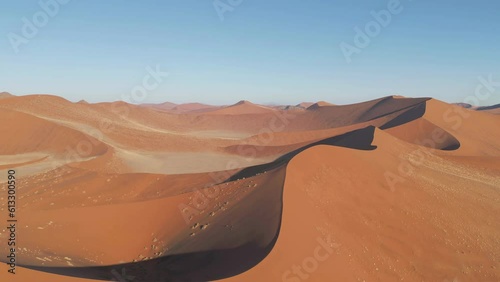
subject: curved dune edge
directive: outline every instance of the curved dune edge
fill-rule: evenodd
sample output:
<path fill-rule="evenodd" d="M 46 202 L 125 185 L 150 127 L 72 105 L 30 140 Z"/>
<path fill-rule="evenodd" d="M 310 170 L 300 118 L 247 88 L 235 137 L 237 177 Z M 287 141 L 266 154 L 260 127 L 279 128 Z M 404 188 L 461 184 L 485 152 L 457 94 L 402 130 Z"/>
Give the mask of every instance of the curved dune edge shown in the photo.
<path fill-rule="evenodd" d="M 3 134 L 0 138 L 0 154 L 9 155 L 30 153 L 37 152 L 51 152 L 58 155 L 63 155 L 67 153 L 66 147 L 79 148 L 84 152 L 86 157 L 93 157 L 105 154 L 108 148 L 108 146 L 93 137 L 74 129 L 37 117 L 33 115 L 8 109 L 3 109 L 0 113 L 0 130 Z M 17 126 L 12 126 L 15 121 Z"/>
<path fill-rule="evenodd" d="M 180 230 L 180 234 L 169 233 L 170 238 L 161 235 L 161 231 L 153 233 L 159 238 L 159 246 L 164 241 L 172 242 L 176 240 L 178 246 L 168 251 L 183 268 L 190 264 L 181 262 L 194 260 L 188 253 L 195 252 L 202 254 L 205 250 L 218 257 L 224 264 L 233 263 L 235 268 L 229 270 L 210 265 L 204 269 L 195 271 L 202 273 L 181 273 L 182 277 L 189 276 L 196 280 L 208 276 L 212 279 L 235 275 L 255 265 L 269 252 L 276 235 L 281 215 L 281 206 L 276 204 L 281 201 L 285 164 L 294 156 L 306 148 L 302 149 L 267 165 L 246 169 L 232 176 L 238 179 L 218 185 L 224 187 L 220 199 L 216 198 L 204 215 L 193 218 L 194 225 L 214 225 L 196 236 L 194 241 L 189 234 L 193 230 L 178 218 L 167 217 L 176 214 L 175 209 L 178 204 L 187 203 L 194 193 L 188 193 L 164 199 L 132 204 L 100 207 L 68 210 L 63 215 L 56 210 L 42 212 L 29 218 L 38 223 L 50 219 L 59 224 L 69 220 L 80 228 L 79 234 L 69 234 L 68 231 L 54 235 L 53 225 L 49 225 L 37 232 L 38 236 L 34 242 L 25 242 L 26 246 L 38 244 L 42 241 L 44 246 L 49 250 L 53 248 L 54 243 L 80 238 L 78 246 L 64 250 L 59 249 L 56 253 L 70 257 L 72 265 L 84 265 L 86 260 L 78 257 L 78 247 L 93 248 L 115 256 L 124 258 L 132 250 L 131 238 L 105 238 L 91 233 L 90 228 L 109 229 L 109 222 L 113 218 L 113 227 L 125 230 L 129 222 L 139 222 L 141 217 L 153 218 L 156 213 L 157 223 L 163 227 L 167 221 L 170 230 Z M 325 144 L 334 144 L 340 146 L 352 146 L 362 149 L 371 149 L 370 143 L 373 138 L 373 127 L 364 129 L 320 141 Z M 33 266 L 29 268 L 74 276 L 108 278 L 110 267 L 99 268 L 94 266 L 85 271 L 71 268 L 50 268 Z M 43 258 L 43 264 L 34 259 L 24 260 L 24 264 L 56 266 L 67 262 L 59 257 L 51 257 L 49 262 L 46 256 L 40 255 L 35 259 Z M 151 226 L 151 222 L 144 222 L 135 226 L 148 233 L 159 226 Z M 146 261 L 142 267 L 149 267 L 154 263 L 162 263 L 162 258 L 151 261 Z M 207 219 L 209 210 L 217 212 L 215 222 Z M 80 239 L 92 236 L 92 245 Z M 235 260 L 235 254 L 241 253 L 246 255 L 240 260 Z M 75 221 L 79 213 L 85 211 L 86 216 Z M 221 203 L 228 212 L 219 214 Z M 148 241 L 142 241 L 136 247 L 144 246 Z M 134 242 L 141 241 L 135 235 Z M 120 212 L 121 216 L 117 217 L 115 212 Z M 231 240 L 226 240 L 227 236 L 232 236 Z M 226 235 L 222 234 L 214 235 L 225 231 Z M 307 147 L 318 145 L 313 143 Z M 258 205 L 260 209 L 253 209 Z M 72 244 L 63 244 L 64 247 Z M 266 226 L 261 225 L 266 221 Z M 106 264 L 105 260 L 100 264 Z"/>
<path fill-rule="evenodd" d="M 0 164 L 0 170 L 7 169 L 17 168 L 20 167 L 25 166 L 42 162 L 48 158 L 50 156 L 44 156 L 42 157 L 37 158 L 30 160 L 29 160 L 22 162 L 10 164 Z M 3 158 L 5 156 L 0 156 L 1 157 Z"/>
<path fill-rule="evenodd" d="M 400 153 L 407 154 L 418 147 L 404 144 L 387 133 L 377 130 L 374 143 L 378 148 L 372 151 L 364 151 L 328 146 L 317 146 L 309 149 L 296 156 L 288 165 L 283 198 L 283 214 L 280 234 L 272 251 L 260 264 L 247 272 L 223 281 L 302 281 L 330 281 L 334 279 L 340 281 L 400 281 L 441 281 L 457 279 L 461 281 L 494 281 L 500 278 L 498 259 L 500 247 L 496 233 L 500 225 L 496 219 L 500 215 L 498 204 L 500 182 L 496 176 L 500 173 L 499 168 L 487 175 L 475 175 L 469 171 L 470 167 L 463 163 L 457 167 L 457 163 L 443 163 L 440 157 L 430 157 L 396 190 L 392 191 L 383 176 L 388 171 L 398 171 Z M 444 170 L 438 171 L 432 169 L 438 164 Z M 446 174 L 438 178 L 435 174 Z"/>
<path fill-rule="evenodd" d="M 386 171 L 396 171 L 402 153 L 409 155 L 417 146 L 403 142 L 377 128 L 373 144 L 377 146 L 377 150 L 356 150 L 334 146 L 318 145 L 309 148 L 292 158 L 286 170 L 287 174 L 283 188 L 283 209 L 279 236 L 269 254 L 259 263 L 248 271 L 225 280 L 258 281 L 265 279 L 272 281 L 292 281 L 300 275 L 294 273 L 294 265 L 300 265 L 309 258 L 319 257 L 316 271 L 302 272 L 311 281 L 323 281 L 332 277 L 345 281 L 354 281 L 376 277 L 383 281 L 403 278 L 410 281 L 445 279 L 449 277 L 478 280 L 497 280 L 499 275 L 495 261 L 500 250 L 494 243 L 496 235 L 498 212 L 492 212 L 490 206 L 497 204 L 498 192 L 491 188 L 499 184 L 494 174 L 466 178 L 458 171 L 445 171 L 446 175 L 439 183 L 428 182 L 431 176 L 444 171 L 435 171 L 432 164 L 442 160 L 439 156 L 430 157 L 422 167 L 418 167 L 401 188 L 393 192 L 382 177 Z M 151 264 L 143 264 L 135 267 L 127 264 L 126 269 L 156 271 Z M 109 277 L 110 267 L 95 270 L 102 278 Z M 440 261 L 439 266 L 435 265 L 428 256 Z M 361 176 L 357 171 L 363 168 Z M 457 163 L 448 165 L 455 168 Z M 449 166 L 440 164 L 443 169 Z M 375 157 L 379 162 L 372 162 Z M 462 165 L 463 170 L 469 169 Z"/>
<path fill-rule="evenodd" d="M 461 146 L 460 141 L 455 137 L 442 128 L 435 125 L 424 118 L 419 118 L 403 125 L 386 129 L 385 131 L 394 136 L 406 142 L 434 149 L 447 151 L 458 150 Z"/>
<path fill-rule="evenodd" d="M 101 200 L 98 193 L 81 195 L 89 202 L 73 199 L 88 206 L 62 213 L 45 202 L 37 206 L 43 209 L 28 209 L 38 205 L 31 203 L 25 209 L 28 226 L 20 231 L 32 238 L 25 241 L 30 250 L 42 245 L 61 256 L 60 260 L 44 261 L 44 265 L 66 265 L 65 255 L 72 258 L 72 265 L 104 265 L 137 259 L 138 254 L 153 258 L 156 251 L 142 249 L 156 239 L 171 249 L 167 252 L 173 256 L 137 263 L 85 268 L 38 268 L 44 271 L 84 277 L 112 279 L 111 270 L 126 267 L 142 278 L 141 270 L 157 274 L 158 268 L 163 268 L 177 279 L 189 277 L 197 281 L 235 276 L 227 280 L 244 281 L 270 279 L 295 281 L 293 265 L 299 265 L 308 257 L 315 257 L 317 247 L 327 242 L 334 252 L 325 247 L 329 256 L 310 273 L 309 281 L 322 281 L 331 277 L 353 281 L 377 276 L 382 280 L 392 280 L 398 277 L 413 281 L 444 279 L 453 280 L 448 275 L 454 273 L 467 280 L 498 280 L 497 265 L 484 270 L 485 263 L 498 261 L 498 249 L 494 237 L 499 226 L 490 219 L 497 217 L 499 168 L 495 161 L 499 154 L 499 130 L 487 130 L 486 126 L 495 129 L 499 120 L 490 114 L 474 113 L 460 120 L 454 115 L 442 116 L 449 109 L 455 114 L 464 114 L 436 99 L 423 102 L 407 101 L 409 105 L 387 115 L 377 109 L 385 103 L 370 104 L 370 114 L 357 118 L 381 127 L 395 121 L 384 131 L 371 127 L 367 138 L 328 138 L 316 143 L 317 138 L 333 133 L 335 129 L 307 136 L 296 135 L 305 142 L 284 147 L 278 152 L 285 155 L 272 163 L 222 174 L 220 178 L 230 177 L 227 182 L 203 189 L 207 174 L 200 174 L 203 180 L 195 184 L 202 191 L 220 188 L 219 198 L 211 201 L 204 214 L 195 215 L 187 226 L 180 214 L 179 205 L 193 202 L 197 192 L 178 186 L 176 194 L 162 194 L 159 187 L 168 181 L 183 181 L 181 176 L 165 176 L 150 174 L 130 174 L 112 178 L 112 173 L 97 176 L 103 188 L 109 183 L 131 187 L 125 198 L 141 198 L 139 202 L 124 201 L 111 206 L 91 204 Z M 416 145 L 410 138 L 406 140 L 391 130 L 409 131 L 420 122 L 446 131 L 461 144 L 459 149 L 451 151 L 436 150 Z M 62 168 L 53 172 L 75 174 L 73 180 L 94 180 L 97 172 L 90 170 L 96 159 Z M 87 242 L 74 242 L 75 237 L 64 233 L 53 236 L 55 225 L 45 225 L 54 218 L 56 223 L 80 228 L 77 233 L 89 237 Z M 400 179 L 392 177 L 395 187 L 388 184 L 386 172 L 401 176 L 401 164 L 406 161 L 417 162 L 412 172 Z M 399 121 L 401 115 L 421 108 L 423 103 L 427 107 L 421 116 Z M 126 234 L 117 239 L 97 237 L 92 227 L 105 233 Z M 332 258 L 336 260 L 328 268 L 332 270 L 341 265 L 339 274 L 320 271 Z M 210 224 L 207 229 L 190 236 L 196 223 L 200 225 Z M 168 226 L 143 222 L 145 218 L 153 218 L 159 222 L 168 222 Z M 145 233 L 138 237 L 130 228 L 131 222 Z M 32 261 L 24 261 L 25 265 L 40 265 L 40 261 L 31 256 Z M 429 265 L 429 257 L 437 259 L 441 266 Z M 60 252 L 54 244 L 62 242 L 66 249 Z M 201 271 L 206 261 L 217 262 L 216 267 L 212 264 Z M 286 132 L 276 141 L 286 143 Z M 112 152 L 108 150 L 100 159 L 108 159 Z M 283 212 L 278 204 L 283 193 Z M 213 218 L 208 217 L 212 211 L 219 211 Z M 408 234 L 419 229 L 419 236 Z M 423 129 L 424 136 L 428 138 L 428 128 Z M 478 127 L 477 123 L 486 124 L 485 128 Z M 382 262 L 372 268 L 373 261 Z M 326 240 L 334 234 L 336 240 Z M 281 225 L 279 237 L 275 234 Z M 420 233 L 432 235 L 422 237 Z M 347 128 L 340 128 L 338 134 Z M 335 259 L 333 253 L 341 256 Z"/>
<path fill-rule="evenodd" d="M 215 223 L 207 220 L 208 210 L 204 216 L 194 217 L 193 222 L 199 226 L 198 222 L 212 225 L 204 232 L 192 229 L 179 219 L 164 216 L 170 214 L 180 214 L 171 198 L 177 199 L 177 203 L 187 203 L 188 197 L 193 197 L 193 192 L 169 198 L 159 205 L 157 201 L 150 201 L 144 205 L 130 205 L 120 210 L 125 221 L 121 222 L 111 210 L 100 209 L 88 214 L 91 210 L 86 210 L 89 222 L 77 222 L 84 229 L 92 226 L 96 228 L 103 227 L 113 217 L 118 226 L 123 224 L 123 230 L 131 222 L 135 222 L 134 227 L 148 232 L 160 226 L 150 226 L 150 222 L 139 223 L 141 216 L 152 217 L 156 214 L 156 222 L 165 227 L 167 221 L 170 229 L 178 229 L 182 232 L 179 244 L 181 248 L 171 250 L 182 254 L 166 258 L 160 258 L 132 264 L 100 267 L 88 267 L 82 268 L 66 267 L 62 268 L 52 267 L 29 267 L 34 270 L 77 277 L 88 277 L 105 280 L 113 279 L 113 270 L 121 270 L 124 266 L 131 274 L 142 277 L 138 281 L 156 281 L 145 273 L 145 269 L 153 276 L 159 274 L 157 269 L 166 269 L 168 277 L 172 275 L 184 277 L 194 271 L 205 271 L 212 277 L 220 276 L 221 268 L 215 267 L 215 274 L 211 274 L 213 268 L 211 262 L 214 256 L 225 265 L 232 265 L 240 270 L 232 270 L 234 275 L 253 266 L 269 252 L 269 244 L 273 239 L 278 229 L 281 212 L 281 207 L 275 203 L 280 202 L 284 176 L 284 169 L 278 168 L 273 171 L 261 174 L 260 178 L 267 178 L 276 183 L 271 183 L 269 188 L 262 192 L 254 193 L 247 191 L 235 191 L 235 188 L 245 187 L 250 190 L 247 180 L 234 181 L 225 187 L 220 200 L 213 203 L 216 208 L 222 199 L 228 212 L 218 210 Z M 141 240 L 134 234 L 130 234 L 130 238 L 114 238 L 114 253 L 130 250 L 132 241 Z M 269 222 L 268 228 L 260 228 L 265 234 L 256 236 L 255 230 L 263 222 Z M 155 244 L 160 245 L 165 238 L 160 232 L 154 236 L 160 238 L 159 242 L 149 240 Z M 101 225 L 96 219 L 98 215 L 105 215 Z M 52 236 L 51 240 L 64 241 L 64 237 Z M 249 212 L 255 204 L 260 204 L 260 209 Z M 71 254 L 71 262 L 76 264 L 80 261 Z M 68 218 L 74 218 L 78 213 L 70 212 Z M 98 245 L 102 247 L 111 243 L 107 241 Z M 196 238 L 188 235 L 192 232 L 196 232 Z M 214 233 L 227 232 L 214 237 Z M 246 266 L 241 264 L 249 261 L 250 265 Z M 202 281 L 198 273 L 196 281 Z M 36 275 L 31 270 L 27 275 Z M 143 247 L 149 242 L 142 242 Z M 53 214 L 46 218 L 54 218 Z M 124 210 L 130 211 L 123 215 Z M 140 209 L 142 216 L 137 213 Z M 116 239 L 122 242 L 117 244 Z M 60 222 L 61 218 L 54 220 Z M 45 245 L 50 245 L 46 240 Z M 38 242 L 44 238 L 38 238 Z M 226 268 L 223 272 L 228 273 Z M 196 251 L 194 255 L 189 254 Z"/>

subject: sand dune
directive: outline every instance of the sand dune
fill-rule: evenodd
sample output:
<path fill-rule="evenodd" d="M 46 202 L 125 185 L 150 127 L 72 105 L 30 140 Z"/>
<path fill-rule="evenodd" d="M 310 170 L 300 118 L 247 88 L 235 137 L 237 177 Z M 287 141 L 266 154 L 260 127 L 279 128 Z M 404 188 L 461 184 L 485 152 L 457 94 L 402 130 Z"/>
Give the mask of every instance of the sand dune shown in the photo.
<path fill-rule="evenodd" d="M 500 104 L 489 106 L 472 106 L 471 104 L 463 103 L 457 103 L 454 105 L 460 106 L 464 108 L 473 110 L 485 112 L 493 114 L 500 114 Z"/>
<path fill-rule="evenodd" d="M 4 271 L 0 275 L 1 281 L 119 281 L 131 276 L 138 281 L 359 281 L 500 281 L 499 205 L 500 201 L 500 116 L 478 110 L 472 110 L 433 99 L 392 96 L 352 105 L 335 105 L 325 102 L 298 105 L 308 110 L 264 107 L 244 100 L 225 108 L 191 104 L 132 105 L 122 102 L 89 104 L 75 103 L 51 95 L 31 95 L 0 99 L 0 129 L 5 133 L 0 139 L 0 170 L 5 176 L 6 170 L 15 168 L 18 174 L 18 216 L 22 221 L 18 228 L 19 239 L 17 275 L 13 276 Z M 1 218 L 5 220 L 6 201 L 0 201 Z M 0 237 L 4 242 L 9 234 L 3 228 Z M 0 256 L 5 259 L 8 251 L 2 246 Z M 7 182 L 1 182 L 0 190 L 6 192 Z"/>
<path fill-rule="evenodd" d="M 300 103 L 295 106 L 300 107 L 301 107 L 305 109 L 306 109 L 314 104 L 313 102 L 302 102 Z"/>
<path fill-rule="evenodd" d="M 177 104 L 169 102 L 163 102 L 165 103 L 155 104 L 142 104 L 139 106 L 155 108 L 156 109 L 168 111 L 171 110 L 177 106 Z"/>
<path fill-rule="evenodd" d="M 500 108 L 500 104 L 496 104 L 498 105 L 486 106 L 478 107 L 477 110 L 482 111 L 486 110 L 490 110 Z"/>
<path fill-rule="evenodd" d="M 172 111 L 179 113 L 199 112 L 209 111 L 215 109 L 219 108 L 218 106 L 214 106 L 200 103 L 186 103 L 184 104 L 176 105 L 176 106 L 172 108 Z"/>
<path fill-rule="evenodd" d="M 7 92 L 0 92 L 0 99 L 2 99 L 14 97 L 15 96 Z"/>
<path fill-rule="evenodd" d="M 341 281 L 401 281 L 442 281 L 455 279 L 467 281 L 493 281 L 498 279 L 498 244 L 490 245 L 495 242 L 498 212 L 489 209 L 498 199 L 498 170 L 481 177 L 467 177 L 463 173 L 468 167 L 444 162 L 438 157 L 426 159 L 426 164 L 418 168 L 407 181 L 392 193 L 385 183 L 384 175 L 386 171 L 398 171 L 400 154 L 410 154 L 412 145 L 404 144 L 378 129 L 373 145 L 377 146 L 377 150 L 367 151 L 321 146 L 311 148 L 294 158 L 288 167 L 283 198 L 283 213 L 280 234 L 271 254 L 254 268 L 228 281 L 254 281 L 267 277 L 272 281 L 293 281 L 301 278 L 316 281 L 328 281 L 333 277 Z M 435 165 L 444 169 L 439 172 L 433 170 Z M 443 172 L 442 178 L 435 176 Z M 359 173 L 360 166 L 364 171 Z M 452 182 L 456 186 L 448 186 Z"/>
<path fill-rule="evenodd" d="M 321 101 L 314 103 L 308 106 L 307 109 L 312 110 L 317 109 L 322 107 L 335 106 L 335 105 L 324 101 Z"/>
<path fill-rule="evenodd" d="M 499 146 L 500 134 L 499 130 L 497 130 L 500 120 L 499 116 L 489 114 L 481 112 L 468 111 L 456 106 L 447 104 L 441 101 L 433 99 L 427 103 L 427 109 L 425 118 L 448 132 L 460 141 L 461 145 L 457 153 L 461 155 L 499 156 L 500 152 Z"/>
<path fill-rule="evenodd" d="M 496 104 L 498 105 L 488 106 L 478 107 L 477 110 L 493 114 L 500 114 L 500 104 Z"/>
<path fill-rule="evenodd" d="M 87 140 L 88 144 L 92 144 L 87 148 L 81 148 L 88 157 L 93 156 L 100 155 L 106 152 L 107 147 L 100 141 L 79 131 L 55 124 L 50 121 L 26 114 L 20 112 L 3 109 L 0 113 L 0 129 L 3 133 L 0 139 L 0 154 L 8 155 L 35 152 L 39 152 L 64 153 L 67 147 L 77 147 L 82 140 Z"/>
<path fill-rule="evenodd" d="M 239 102 L 233 105 L 225 107 L 221 109 L 218 109 L 214 111 L 207 112 L 207 114 L 228 115 L 234 115 L 255 114 L 260 114 L 269 113 L 273 111 L 273 109 L 269 107 L 257 105 L 252 103 L 248 101 L 239 101 Z"/>

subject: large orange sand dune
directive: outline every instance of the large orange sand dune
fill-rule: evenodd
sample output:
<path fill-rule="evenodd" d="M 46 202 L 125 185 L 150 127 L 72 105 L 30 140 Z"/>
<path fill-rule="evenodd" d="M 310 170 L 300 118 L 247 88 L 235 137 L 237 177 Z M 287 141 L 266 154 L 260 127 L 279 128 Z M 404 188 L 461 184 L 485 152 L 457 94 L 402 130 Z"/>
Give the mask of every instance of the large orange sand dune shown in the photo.
<path fill-rule="evenodd" d="M 226 107 L 182 107 L 171 105 L 132 105 L 121 102 L 92 104 L 70 102 L 54 95 L 17 96 L 9 96 L 0 100 L 1 130 L 8 133 L 0 138 L 0 173 L 6 175 L 7 169 L 16 169 L 17 181 L 18 225 L 17 275 L 8 274 L 6 268 L 0 272 L 0 281 L 86 281 L 131 279 L 135 281 L 420 281 L 500 281 L 500 116 L 427 98 L 416 99 L 392 96 L 358 104 L 342 106 L 321 102 L 300 110 L 265 107 L 245 101 Z M 0 212 L 3 221 L 6 214 L 6 182 L 1 180 Z M 7 257 L 6 244 L 1 244 L 0 257 Z M 0 238 L 4 243 L 9 233 L 3 228 Z"/>

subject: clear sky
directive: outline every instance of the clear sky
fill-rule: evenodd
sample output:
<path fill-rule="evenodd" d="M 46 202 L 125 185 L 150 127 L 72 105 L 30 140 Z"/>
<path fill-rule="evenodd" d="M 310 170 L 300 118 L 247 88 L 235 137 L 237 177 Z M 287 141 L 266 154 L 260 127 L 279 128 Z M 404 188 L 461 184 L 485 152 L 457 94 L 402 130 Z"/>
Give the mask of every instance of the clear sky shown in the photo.
<path fill-rule="evenodd" d="M 244 99 L 259 103 L 295 104 L 299 102 L 324 100 L 338 104 L 352 103 L 394 94 L 417 97 L 430 96 L 450 102 L 460 102 L 474 93 L 479 77 L 492 75 L 494 81 L 500 81 L 500 1 L 426 0 L 400 0 L 399 13 L 392 13 L 390 22 L 376 31 L 367 46 L 361 45 L 348 63 L 340 46 L 342 42 L 355 47 L 356 26 L 363 30 L 374 18 L 370 11 L 388 10 L 388 5 L 392 0 L 315 0 L 175 0 L 141 1 L 109 0 L 74 0 L 61 4 L 45 24 L 39 1 L 3 1 L 0 5 L 0 90 L 19 95 L 34 93 L 50 93 L 75 101 L 82 99 L 92 102 L 119 100 L 143 81 L 148 65 L 170 74 L 158 87 L 148 91 L 144 102 L 202 102 L 214 104 L 228 104 Z M 495 94 L 481 104 L 500 104 L 500 86 Z M 35 33 L 25 27 L 24 19 L 40 26 Z M 55 0 L 41 0 L 48 3 Z"/>

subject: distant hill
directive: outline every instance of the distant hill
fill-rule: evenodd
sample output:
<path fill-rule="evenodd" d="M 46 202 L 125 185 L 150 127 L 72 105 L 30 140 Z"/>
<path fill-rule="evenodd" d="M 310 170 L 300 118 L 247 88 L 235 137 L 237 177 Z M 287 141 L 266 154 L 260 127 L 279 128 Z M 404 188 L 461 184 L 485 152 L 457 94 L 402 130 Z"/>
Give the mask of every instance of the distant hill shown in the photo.
<path fill-rule="evenodd" d="M 229 106 L 218 109 L 214 111 L 207 112 L 207 114 L 231 115 L 250 114 L 256 114 L 269 113 L 277 110 L 266 106 L 258 105 L 245 100 L 242 100 L 237 103 Z"/>
<path fill-rule="evenodd" d="M 0 92 L 0 99 L 6 98 L 15 97 L 15 95 L 13 95 L 7 92 Z"/>
<path fill-rule="evenodd" d="M 454 105 L 460 106 L 467 109 L 478 111 L 485 112 L 493 114 L 500 114 L 500 104 L 493 105 L 489 106 L 478 106 L 480 107 L 469 105 L 471 104 L 463 103 L 454 103 Z"/>
<path fill-rule="evenodd" d="M 335 105 L 324 101 L 320 101 L 318 102 L 313 104 L 306 109 L 311 110 L 317 109 L 323 107 L 329 106 L 333 106 Z"/>

